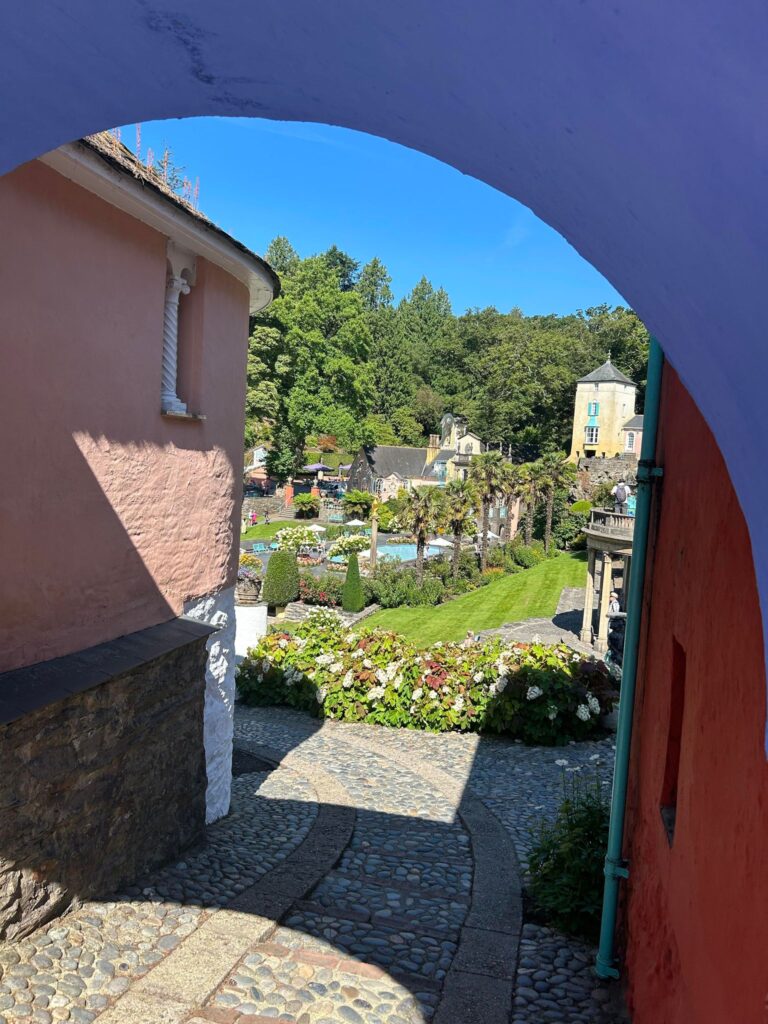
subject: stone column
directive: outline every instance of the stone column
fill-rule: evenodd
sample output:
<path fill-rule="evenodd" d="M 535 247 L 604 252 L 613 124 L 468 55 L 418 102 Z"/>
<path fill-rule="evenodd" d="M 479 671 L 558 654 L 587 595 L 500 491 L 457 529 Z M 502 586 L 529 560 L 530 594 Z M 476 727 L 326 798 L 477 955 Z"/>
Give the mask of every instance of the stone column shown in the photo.
<path fill-rule="evenodd" d="M 629 591 L 632 559 L 631 555 L 625 555 L 623 560 L 624 564 L 623 573 L 623 588 L 622 592 L 623 604 L 623 609 L 626 613 L 628 605 Z"/>
<path fill-rule="evenodd" d="M 180 296 L 188 294 L 191 288 L 188 283 L 182 276 L 170 275 L 167 281 L 164 315 L 162 370 L 161 407 L 163 412 L 179 413 L 183 414 L 187 412 L 186 404 L 179 399 L 177 393 L 178 359 L 178 312 Z"/>
<path fill-rule="evenodd" d="M 593 639 L 592 620 L 594 602 L 595 582 L 595 560 L 596 552 L 594 548 L 588 547 L 588 569 L 584 611 L 580 638 L 583 643 L 591 644 Z"/>
<path fill-rule="evenodd" d="M 598 633 L 594 643 L 595 652 L 602 653 L 607 650 L 608 625 L 608 609 L 612 587 L 612 569 L 613 565 L 612 554 L 607 551 L 603 553 L 602 575 L 600 589 L 600 596 L 598 610 Z"/>

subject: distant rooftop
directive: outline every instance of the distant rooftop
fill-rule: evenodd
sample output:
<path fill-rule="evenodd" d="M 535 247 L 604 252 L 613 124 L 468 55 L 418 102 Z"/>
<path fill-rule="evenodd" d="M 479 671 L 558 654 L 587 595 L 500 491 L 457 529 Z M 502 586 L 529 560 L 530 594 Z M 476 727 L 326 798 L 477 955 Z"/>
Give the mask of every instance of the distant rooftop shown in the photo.
<path fill-rule="evenodd" d="M 625 423 L 622 429 L 629 430 L 642 431 L 643 427 L 643 420 L 644 418 L 642 414 L 634 416 Z"/>
<path fill-rule="evenodd" d="M 579 383 L 584 382 L 596 383 L 603 382 L 617 382 L 631 385 L 636 387 L 635 382 L 631 380 L 613 365 L 609 357 L 604 364 L 584 377 L 579 379 Z"/>

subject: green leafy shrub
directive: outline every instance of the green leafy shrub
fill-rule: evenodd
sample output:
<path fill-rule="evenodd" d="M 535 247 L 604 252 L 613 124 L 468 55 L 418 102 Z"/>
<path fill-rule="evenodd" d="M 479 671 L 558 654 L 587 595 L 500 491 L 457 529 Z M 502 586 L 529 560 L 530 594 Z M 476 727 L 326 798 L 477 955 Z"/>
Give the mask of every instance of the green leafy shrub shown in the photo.
<path fill-rule="evenodd" d="M 555 546 L 559 549 L 573 550 L 585 546 L 586 542 L 584 530 L 589 520 L 590 511 L 575 511 L 571 509 L 558 523 L 554 528 L 552 535 Z"/>
<path fill-rule="evenodd" d="M 378 513 L 378 519 L 379 531 L 387 533 L 396 528 L 396 512 L 394 508 L 390 507 L 389 503 L 385 503 L 380 506 Z"/>
<path fill-rule="evenodd" d="M 513 551 L 513 557 L 515 562 L 520 566 L 525 569 L 531 568 L 538 564 L 539 559 L 535 551 L 531 547 L 524 545 L 517 545 Z"/>
<path fill-rule="evenodd" d="M 324 716 L 343 720 L 440 731 L 478 731 L 500 733 L 534 744 L 557 744 L 590 738 L 599 731 L 600 715 L 611 709 L 615 697 L 607 671 L 602 664 L 582 657 L 563 645 L 504 643 L 499 637 L 482 643 L 438 643 L 422 652 L 400 635 L 379 630 L 356 632 L 346 629 L 336 614 L 327 609 L 317 609 L 291 634 L 276 632 L 263 637 L 240 666 L 237 685 L 244 700 L 256 704 L 272 703 L 307 709 Z"/>
<path fill-rule="evenodd" d="M 297 518 L 304 519 L 314 518 L 320 515 L 320 498 L 315 495 L 305 493 L 296 495 L 293 500 L 293 505 Z"/>
<path fill-rule="evenodd" d="M 351 536 L 341 536 L 332 544 L 328 551 L 328 557 L 332 558 L 337 557 L 346 558 L 353 553 L 357 553 L 370 548 L 370 540 L 367 536 L 353 535 Z"/>
<path fill-rule="evenodd" d="M 362 519 L 368 519 L 376 496 L 370 492 L 353 489 L 346 492 L 343 501 L 343 505 L 345 513 L 350 516 Z"/>
<path fill-rule="evenodd" d="M 554 823 L 542 826 L 536 843 L 529 856 L 529 869 L 531 880 L 531 893 L 538 908 L 550 923 L 561 930 L 594 942 L 599 933 L 604 877 L 603 870 L 608 834 L 609 808 L 598 779 L 590 787 L 574 778 L 566 787 L 566 794 Z"/>
<path fill-rule="evenodd" d="M 297 599 L 299 594 L 299 575 L 295 552 L 279 550 L 272 554 L 268 562 L 262 595 L 263 599 L 267 604 L 282 607 Z"/>
<path fill-rule="evenodd" d="M 345 611 L 352 613 L 360 612 L 365 606 L 365 601 L 361 584 L 357 553 L 352 551 L 349 555 L 345 582 L 343 586 L 342 599 L 342 606 Z"/>
<path fill-rule="evenodd" d="M 289 527 L 282 529 L 275 534 L 275 539 L 278 545 L 280 551 L 296 552 L 301 546 L 315 546 L 317 543 L 316 535 L 306 526 L 299 526 L 297 527 Z"/>
<path fill-rule="evenodd" d="M 597 508 L 606 507 L 612 508 L 615 502 L 614 497 L 611 492 L 616 483 L 609 481 L 605 481 L 598 484 L 592 489 L 591 496 L 591 500 L 593 507 Z"/>
<path fill-rule="evenodd" d="M 591 501 L 584 499 L 586 500 L 575 501 L 570 507 L 570 512 L 577 513 L 590 512 L 593 506 Z"/>
<path fill-rule="evenodd" d="M 374 601 L 384 608 L 400 607 L 404 605 L 415 606 L 432 606 L 440 603 L 445 593 L 445 586 L 439 577 L 425 575 L 423 582 L 419 583 L 415 570 L 409 567 L 403 567 L 396 561 L 384 558 L 380 560 L 370 578 L 369 583 Z"/>
<path fill-rule="evenodd" d="M 302 602 L 309 605 L 332 607 L 340 606 L 342 599 L 343 581 L 338 574 L 324 573 L 321 577 L 316 577 L 310 573 L 301 573 L 299 581 L 299 597 Z"/>

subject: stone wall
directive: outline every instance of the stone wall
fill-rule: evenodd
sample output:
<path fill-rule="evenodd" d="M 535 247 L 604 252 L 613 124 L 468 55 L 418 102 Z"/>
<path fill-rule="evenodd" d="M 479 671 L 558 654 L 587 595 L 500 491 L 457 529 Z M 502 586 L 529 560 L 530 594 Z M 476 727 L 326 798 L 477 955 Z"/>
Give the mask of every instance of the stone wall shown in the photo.
<path fill-rule="evenodd" d="M 609 482 L 614 483 L 623 479 L 634 489 L 636 482 L 637 458 L 629 456 L 621 456 L 613 458 L 580 458 L 577 467 L 577 480 L 571 491 L 571 500 L 591 499 L 594 490 L 599 484 Z"/>
<path fill-rule="evenodd" d="M 205 820 L 206 775 L 203 740 L 203 715 L 208 627 L 178 619 L 72 655 L 0 675 L 0 939 L 16 940 L 80 900 L 105 895 L 201 838 Z"/>

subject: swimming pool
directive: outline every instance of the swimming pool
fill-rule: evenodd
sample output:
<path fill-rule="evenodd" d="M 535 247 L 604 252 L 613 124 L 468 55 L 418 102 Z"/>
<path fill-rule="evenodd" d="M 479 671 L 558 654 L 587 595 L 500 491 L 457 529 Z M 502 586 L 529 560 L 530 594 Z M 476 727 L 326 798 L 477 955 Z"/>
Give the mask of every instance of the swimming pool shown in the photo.
<path fill-rule="evenodd" d="M 416 559 L 416 543 L 405 543 L 397 544 L 385 543 L 377 546 L 377 557 L 387 557 L 399 561 L 410 561 Z M 441 547 L 437 547 L 428 544 L 425 550 L 426 557 L 432 557 L 441 553 Z M 357 555 L 361 560 L 369 557 L 367 549 Z M 330 560 L 336 562 L 341 561 L 340 557 L 335 557 Z"/>

